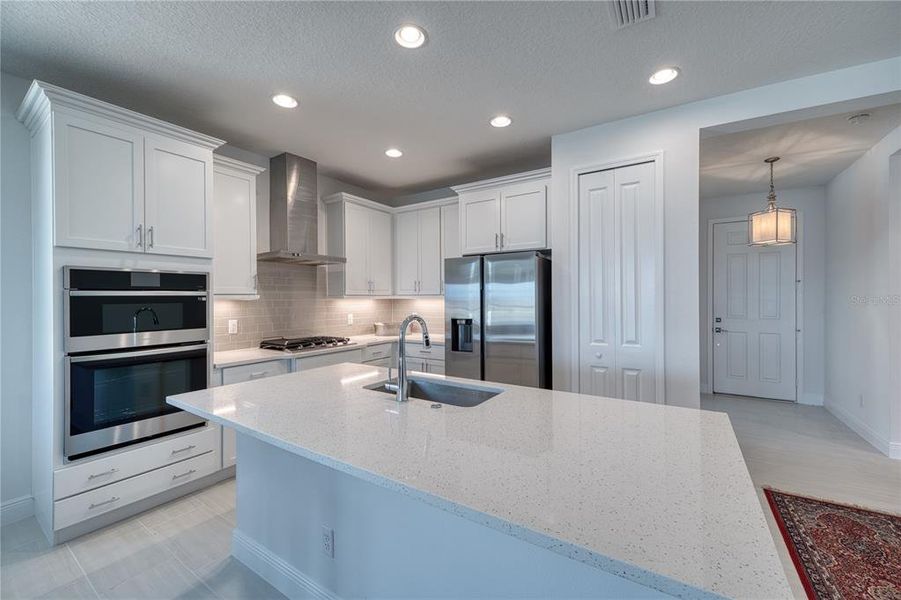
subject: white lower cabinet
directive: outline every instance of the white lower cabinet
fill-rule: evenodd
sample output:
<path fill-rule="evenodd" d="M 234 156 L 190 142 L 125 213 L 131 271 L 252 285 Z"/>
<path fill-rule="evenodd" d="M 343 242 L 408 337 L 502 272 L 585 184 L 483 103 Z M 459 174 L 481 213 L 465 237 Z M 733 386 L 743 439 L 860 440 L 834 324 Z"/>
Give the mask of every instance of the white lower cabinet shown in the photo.
<path fill-rule="evenodd" d="M 145 473 L 80 494 L 56 501 L 54 505 L 54 529 L 59 530 L 176 487 L 211 474 L 220 469 L 220 454 L 213 449 L 204 454 L 191 458 Z"/>
<path fill-rule="evenodd" d="M 363 363 L 363 348 L 354 348 L 350 350 L 336 351 L 314 356 L 299 358 L 295 359 L 295 371 L 299 371 L 308 370 L 325 366 L 329 366 L 344 363 Z"/>
<path fill-rule="evenodd" d="M 225 385 L 285 374 L 291 371 L 290 358 L 285 358 L 223 368 L 221 372 L 222 384 Z"/>
<path fill-rule="evenodd" d="M 197 431 L 120 452 L 109 456 L 65 466 L 54 472 L 54 499 L 57 500 L 75 495 L 144 473 L 181 460 L 219 450 L 219 426 L 209 425 Z"/>
<path fill-rule="evenodd" d="M 291 372 L 292 360 L 287 357 L 283 359 L 270 360 L 247 364 L 221 368 L 219 372 L 220 377 L 216 382 L 226 385 L 259 379 L 284 374 Z M 236 464 L 236 435 L 234 429 L 227 427 L 222 427 L 222 460 L 223 468 L 229 467 Z"/>

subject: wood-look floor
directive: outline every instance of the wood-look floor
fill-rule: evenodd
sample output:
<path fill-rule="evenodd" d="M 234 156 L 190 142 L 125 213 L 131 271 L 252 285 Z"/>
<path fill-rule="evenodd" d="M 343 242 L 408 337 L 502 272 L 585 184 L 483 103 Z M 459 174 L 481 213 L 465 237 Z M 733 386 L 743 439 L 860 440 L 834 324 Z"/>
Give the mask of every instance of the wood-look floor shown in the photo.
<path fill-rule="evenodd" d="M 30 598 L 85 599 L 111 598 L 144 599 L 195 598 L 205 599 L 284 598 L 281 594 L 240 563 L 229 557 L 231 529 L 234 525 L 235 481 L 230 480 L 60 546 L 50 547 L 42 537 L 33 518 L 2 527 L 0 542 L 0 596 L 4 599 Z M 704 395 L 702 409 L 728 412 L 753 481 L 760 492 L 763 486 L 901 514 L 901 462 L 886 458 L 821 407 L 750 398 Z M 805 595 L 761 491 L 760 498 L 789 580 L 798 599 Z"/>
<path fill-rule="evenodd" d="M 729 415 L 750 474 L 755 485 L 789 581 L 797 599 L 806 597 L 781 535 L 761 489 L 766 486 L 787 492 L 850 504 L 881 511 L 901 514 L 901 461 L 889 459 L 838 420 L 823 407 L 801 405 L 789 402 L 723 395 L 702 395 L 701 409 L 725 412 Z"/>

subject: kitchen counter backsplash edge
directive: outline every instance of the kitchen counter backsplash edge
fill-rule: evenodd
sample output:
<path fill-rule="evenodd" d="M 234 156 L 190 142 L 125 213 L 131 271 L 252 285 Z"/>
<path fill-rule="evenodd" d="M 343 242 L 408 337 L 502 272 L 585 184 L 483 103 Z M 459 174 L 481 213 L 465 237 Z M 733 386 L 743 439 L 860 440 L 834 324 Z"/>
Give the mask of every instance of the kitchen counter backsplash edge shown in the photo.
<path fill-rule="evenodd" d="M 373 334 L 349 336 L 353 345 L 340 346 L 299 352 L 288 352 L 251 347 L 213 352 L 214 368 L 218 369 L 273 360 L 287 360 L 350 350 L 378 344 L 397 342 L 400 336 L 377 336 Z M 407 337 L 407 343 L 422 344 L 421 332 L 410 332 Z M 441 346 L 445 345 L 445 335 L 430 335 L 432 344 Z"/>

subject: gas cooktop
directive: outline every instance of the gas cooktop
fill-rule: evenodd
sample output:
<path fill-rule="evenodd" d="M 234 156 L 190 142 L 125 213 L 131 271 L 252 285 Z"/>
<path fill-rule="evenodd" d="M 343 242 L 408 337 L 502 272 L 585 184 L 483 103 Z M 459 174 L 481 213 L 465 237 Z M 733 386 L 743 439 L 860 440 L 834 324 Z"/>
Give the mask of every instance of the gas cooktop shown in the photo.
<path fill-rule="evenodd" d="M 308 336 L 310 337 L 287 338 L 283 337 L 266 339 L 260 342 L 260 348 L 288 351 L 303 351 L 342 346 L 354 345 L 349 338 L 344 337 L 326 336 Z"/>

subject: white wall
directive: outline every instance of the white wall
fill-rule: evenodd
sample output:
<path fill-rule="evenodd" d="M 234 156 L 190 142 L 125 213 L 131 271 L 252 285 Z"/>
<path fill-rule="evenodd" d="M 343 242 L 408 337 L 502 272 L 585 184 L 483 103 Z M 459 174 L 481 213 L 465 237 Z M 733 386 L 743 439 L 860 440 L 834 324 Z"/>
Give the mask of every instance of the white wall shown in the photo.
<path fill-rule="evenodd" d="M 577 339 L 577 236 L 572 233 L 578 221 L 576 178 L 576 170 L 663 151 L 663 183 L 661 193 L 664 204 L 666 401 L 670 404 L 694 407 L 699 405 L 700 376 L 699 361 L 699 271 L 698 250 L 699 228 L 699 136 L 702 128 L 901 90 L 901 57 L 765 86 L 555 136 L 552 140 L 552 241 L 554 256 L 554 383 L 560 389 L 572 389 L 577 382 L 574 375 L 578 360 L 574 347 Z M 666 93 L 665 87 L 659 90 L 648 88 L 648 93 Z"/>
<path fill-rule="evenodd" d="M 901 392 L 895 376 L 901 365 L 898 341 L 901 336 L 898 313 L 901 309 L 901 290 L 897 276 L 897 255 L 901 233 L 897 219 L 899 198 L 898 190 L 891 187 L 890 156 L 901 151 L 901 128 L 897 128 L 831 182 L 826 188 L 826 221 L 828 244 L 826 250 L 826 349 L 825 406 L 839 418 L 884 453 L 901 458 L 901 428 L 897 423 Z"/>
<path fill-rule="evenodd" d="M 802 311 L 801 333 L 799 344 L 803 349 L 803 378 L 800 382 L 798 401 L 807 404 L 822 404 L 824 388 L 824 349 L 825 271 L 825 228 L 826 200 L 824 186 L 798 189 L 777 190 L 778 206 L 797 209 L 800 224 L 799 235 L 802 239 L 803 255 L 801 262 L 803 268 L 801 293 Z M 708 314 L 708 221 L 714 219 L 733 218 L 746 219 L 748 214 L 763 209 L 766 203 L 766 189 L 760 193 L 716 198 L 702 199 L 700 205 L 699 265 L 700 269 L 700 377 L 702 390 L 710 390 L 711 380 L 708 370 L 708 349 L 706 341 L 712 324 Z"/>
<path fill-rule="evenodd" d="M 2 440 L 0 474 L 0 499 L 4 504 L 4 519 L 11 506 L 10 501 L 25 498 L 17 510 L 30 509 L 31 475 L 31 321 L 32 269 L 29 134 L 26 128 L 15 119 L 15 113 L 30 82 L 4 73 L 0 77 L 0 136 L 2 143 L 0 150 L 0 228 L 0 261 L 0 289 L 2 293 L 0 304 L 0 429 Z"/>

